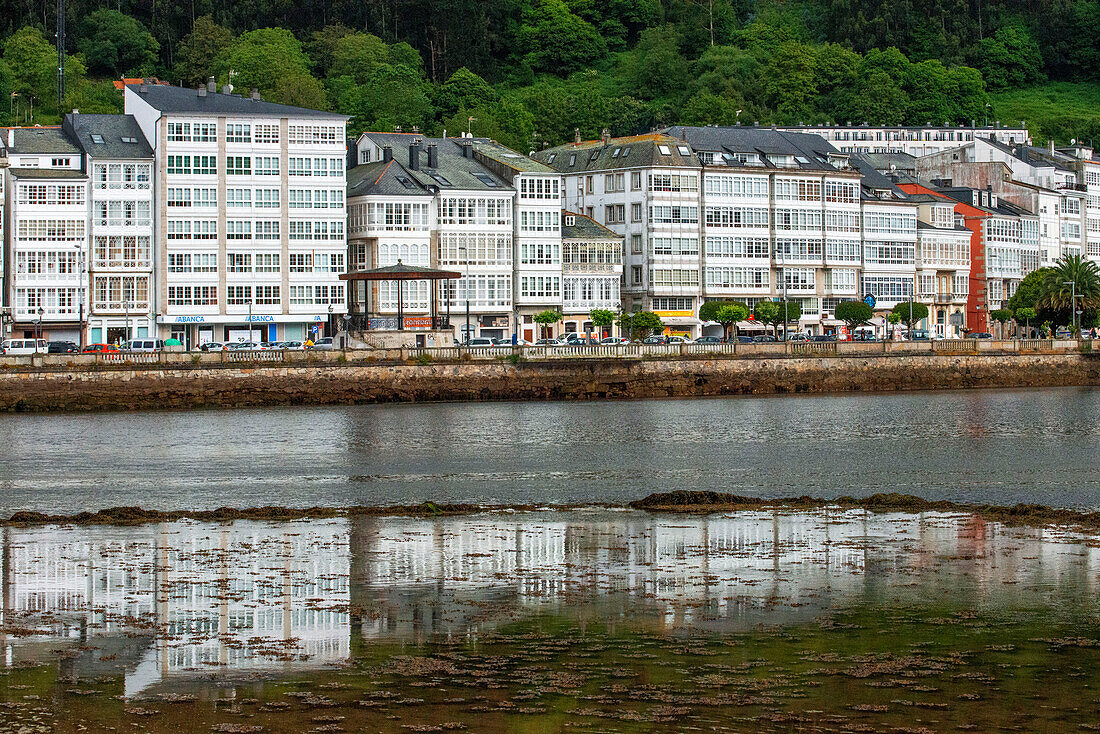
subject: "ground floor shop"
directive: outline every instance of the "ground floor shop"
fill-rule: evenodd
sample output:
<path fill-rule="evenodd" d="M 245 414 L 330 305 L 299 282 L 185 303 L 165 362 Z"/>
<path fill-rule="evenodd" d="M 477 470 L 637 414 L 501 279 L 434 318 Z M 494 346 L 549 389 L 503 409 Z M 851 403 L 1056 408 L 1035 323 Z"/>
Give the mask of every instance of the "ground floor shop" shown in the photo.
<path fill-rule="evenodd" d="M 178 315 L 158 317 L 158 337 L 163 339 L 174 338 L 180 341 L 186 349 L 195 349 L 208 342 L 247 342 L 303 341 L 336 336 L 340 327 L 342 314 L 330 313 L 303 315 L 210 315 Z"/>

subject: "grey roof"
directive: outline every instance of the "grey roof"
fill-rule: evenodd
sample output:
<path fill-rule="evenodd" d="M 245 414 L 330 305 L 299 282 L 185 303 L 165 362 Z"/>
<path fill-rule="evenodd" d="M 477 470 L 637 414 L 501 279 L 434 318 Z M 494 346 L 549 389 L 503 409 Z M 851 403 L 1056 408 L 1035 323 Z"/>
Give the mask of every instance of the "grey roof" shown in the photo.
<path fill-rule="evenodd" d="M 512 186 L 472 157 L 465 157 L 460 146 L 461 139 L 449 138 L 428 138 L 417 134 L 369 132 L 362 134 L 380 147 L 391 147 L 394 161 L 398 162 L 405 174 L 425 189 L 491 191 L 513 192 Z M 419 156 L 419 170 L 413 170 L 410 161 L 410 146 L 418 140 L 420 145 Z M 427 147 L 435 144 L 437 152 L 437 165 L 430 168 Z"/>
<path fill-rule="evenodd" d="M 62 129 L 62 127 L 18 127 L 14 129 L 14 145 L 6 150 L 11 154 L 80 154 L 80 150 Z"/>
<path fill-rule="evenodd" d="M 686 156 L 678 150 L 678 146 L 685 145 L 685 141 L 660 133 L 609 139 L 606 143 L 602 140 L 586 141 L 546 149 L 535 154 L 534 158 L 561 173 L 589 172 L 639 167 L 663 166 L 678 167 L 700 167 L 699 161 L 692 150 Z M 670 152 L 667 156 L 659 150 L 660 145 L 668 146 Z"/>
<path fill-rule="evenodd" d="M 533 158 L 529 157 L 491 140 L 475 139 L 473 143 L 473 149 L 484 156 L 519 172 L 538 173 L 555 173 L 554 169 Z"/>
<path fill-rule="evenodd" d="M 972 231 L 965 227 L 959 226 L 954 226 L 947 228 L 934 226 L 936 225 L 917 220 L 917 230 L 929 230 L 943 232 L 968 233 L 968 234 Z M 944 203 L 951 203 L 949 202 L 944 202 L 939 200 Z"/>
<path fill-rule="evenodd" d="M 87 174 L 81 170 L 54 168 L 10 168 L 9 172 L 14 178 L 29 179 L 82 179 L 87 178 Z"/>
<path fill-rule="evenodd" d="M 147 85 L 128 85 L 129 89 L 153 108 L 165 113 L 213 115 L 284 117 L 312 117 L 347 121 L 348 116 L 330 112 L 268 102 L 234 94 L 210 93 L 201 96 L 198 90 L 169 85 L 151 84 Z"/>
<path fill-rule="evenodd" d="M 858 155 L 880 172 L 885 172 L 893 170 L 907 170 L 911 171 L 917 169 L 917 158 L 910 154 L 903 152 L 879 153 L 864 153 L 862 152 Z"/>
<path fill-rule="evenodd" d="M 844 168 L 830 161 L 829 156 L 846 157 L 820 135 L 791 132 L 769 128 L 738 126 L 723 126 L 703 127 L 673 126 L 663 131 L 670 136 L 684 140 L 697 151 L 725 151 L 731 153 L 756 153 L 763 157 L 767 168 L 777 168 L 771 158 L 777 156 L 793 156 L 797 158 L 797 168 L 804 170 L 826 171 L 841 170 Z"/>
<path fill-rule="evenodd" d="M 395 160 L 383 162 L 381 161 L 355 166 L 347 172 L 347 197 L 370 195 L 403 196 L 429 196 L 433 194 Z"/>
<path fill-rule="evenodd" d="M 563 218 L 561 232 L 563 241 L 570 240 L 586 240 L 590 241 L 607 240 L 622 241 L 625 237 L 605 227 L 586 215 L 569 211 L 563 209 L 562 214 Z M 572 225 L 566 224 L 565 217 L 574 217 Z"/>
<path fill-rule="evenodd" d="M 65 128 L 87 154 L 93 159 L 126 159 L 153 158 L 153 151 L 141 130 L 135 118 L 131 115 L 103 114 L 81 114 L 65 115 Z"/>

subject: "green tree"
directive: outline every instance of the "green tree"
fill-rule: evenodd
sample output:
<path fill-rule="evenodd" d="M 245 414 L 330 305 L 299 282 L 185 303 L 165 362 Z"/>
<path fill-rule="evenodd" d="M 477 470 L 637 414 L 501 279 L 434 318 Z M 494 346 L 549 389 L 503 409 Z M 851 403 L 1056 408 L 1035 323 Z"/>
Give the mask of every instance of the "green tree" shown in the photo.
<path fill-rule="evenodd" d="M 748 318 L 749 312 L 748 307 L 743 303 L 731 301 L 707 301 L 699 308 L 699 317 L 701 321 L 711 321 L 721 324 L 724 330 L 724 334 L 728 337 L 730 327 Z"/>
<path fill-rule="evenodd" d="M 149 74 L 157 63 L 160 45 L 143 25 L 133 17 L 113 9 L 101 8 L 85 16 L 78 26 L 78 37 L 77 48 L 83 55 L 91 72 L 119 76 L 127 74 Z"/>
<path fill-rule="evenodd" d="M 893 308 L 891 312 L 898 315 L 900 322 L 905 323 L 909 331 L 912 331 L 913 325 L 929 317 L 929 308 L 924 304 L 911 301 L 907 301 L 896 304 Z"/>
<path fill-rule="evenodd" d="M 606 328 L 612 325 L 615 320 L 615 312 L 605 309 L 594 309 L 590 311 L 589 317 L 595 327 L 598 327 L 601 337 L 607 336 L 606 332 Z"/>
<path fill-rule="evenodd" d="M 874 311 L 872 307 L 863 301 L 853 300 L 848 301 L 843 301 L 837 304 L 834 314 L 835 318 L 842 321 L 847 325 L 849 334 L 852 335 L 857 327 L 867 324 L 874 317 Z"/>
<path fill-rule="evenodd" d="M 774 327 L 782 317 L 779 314 L 779 306 L 776 302 L 768 300 L 758 301 L 753 310 L 753 315 L 755 320 L 766 325 L 772 325 L 774 332 Z"/>
<path fill-rule="evenodd" d="M 631 333 L 638 337 L 643 337 L 652 332 L 658 332 L 663 331 L 664 327 L 663 321 L 657 314 L 650 311 L 643 311 L 639 312 L 624 313 L 620 320 L 620 325 L 626 329 L 628 333 Z"/>
<path fill-rule="evenodd" d="M 429 84 L 419 76 L 417 72 L 403 65 L 382 64 L 375 71 L 366 84 L 356 85 L 350 77 L 339 77 L 328 82 L 334 96 L 338 110 L 353 117 L 351 128 L 353 133 L 365 130 L 388 131 L 399 125 L 409 130 L 415 125 L 425 130 L 434 117 L 434 108 L 429 97 L 431 89 Z"/>
<path fill-rule="evenodd" d="M 453 115 L 461 108 L 471 109 L 480 108 L 487 108 L 497 102 L 498 96 L 497 91 L 482 78 L 465 67 L 458 70 L 440 87 L 436 96 L 436 105 L 443 115 Z"/>
<path fill-rule="evenodd" d="M 242 34 L 235 39 L 230 47 L 221 53 L 217 59 L 218 77 L 241 89 L 257 88 L 266 100 L 287 104 L 324 109 L 327 105 L 324 88 L 309 72 L 309 62 L 298 39 L 290 32 L 281 28 L 263 28 Z M 229 80 L 230 70 L 235 76 Z"/>
<path fill-rule="evenodd" d="M 573 13 L 563 0 L 532 0 L 530 4 L 525 6 L 518 41 L 526 63 L 535 71 L 566 75 L 603 58 L 607 53 L 606 43 L 593 26 Z"/>
<path fill-rule="evenodd" d="M 680 89 L 689 74 L 688 63 L 680 52 L 678 35 L 674 27 L 669 25 L 644 29 L 632 57 L 627 63 L 626 72 L 631 92 L 644 99 L 652 99 L 665 96 Z"/>
<path fill-rule="evenodd" d="M 894 328 L 902 322 L 902 318 L 899 313 L 892 311 L 887 314 L 887 322 L 890 326 L 888 336 L 888 338 L 893 339 L 896 329 Z"/>
<path fill-rule="evenodd" d="M 385 42 L 373 35 L 359 32 L 352 32 L 337 39 L 332 43 L 331 54 L 331 63 L 327 74 L 332 77 L 349 76 L 359 84 L 365 84 L 381 64 L 389 63 L 389 49 Z"/>
<path fill-rule="evenodd" d="M 818 76 L 817 57 L 812 47 L 804 43 L 786 42 L 781 44 L 765 69 L 765 93 L 767 101 L 774 110 L 777 121 L 788 124 L 809 123 L 814 119 L 818 92 L 817 81 Z"/>
<path fill-rule="evenodd" d="M 1005 324 L 1013 319 L 1013 310 L 1002 308 L 991 311 L 989 315 L 992 320 L 999 322 L 999 338 L 1004 338 L 1004 328 Z"/>
<path fill-rule="evenodd" d="M 563 314 L 557 310 L 549 309 L 537 313 L 531 318 L 534 322 L 540 325 L 540 338 L 548 338 L 550 328 L 555 324 L 562 320 Z"/>
<path fill-rule="evenodd" d="M 1100 306 L 1100 270 L 1095 263 L 1079 255 L 1065 255 L 1043 276 L 1042 289 L 1038 302 L 1040 306 L 1057 314 L 1056 323 L 1067 324 L 1073 323 L 1073 312 L 1075 307 L 1087 313 L 1090 323 L 1093 314 Z M 1078 303 L 1072 303 L 1075 296 Z"/>
<path fill-rule="evenodd" d="M 1051 268 L 1041 268 L 1026 275 L 1018 285 L 1016 292 L 1008 301 L 1006 306 L 1016 312 L 1021 308 L 1026 307 L 1036 309 L 1043 290 L 1043 282 Z"/>
<path fill-rule="evenodd" d="M 205 82 L 208 76 L 217 74 L 217 59 L 230 48 L 233 42 L 233 36 L 229 29 L 217 24 L 210 15 L 204 15 L 195 20 L 191 32 L 180 42 L 175 54 L 176 62 L 174 72 L 186 85 L 194 86 Z"/>
<path fill-rule="evenodd" d="M 470 129 L 475 136 L 491 138 L 512 149 L 526 153 L 532 149 L 535 130 L 534 117 L 523 104 L 513 98 L 508 98 L 490 107 L 460 108 L 452 117 L 442 119 L 441 128 L 451 134 Z M 471 124 L 470 117 L 474 118 Z"/>
<path fill-rule="evenodd" d="M 12 75 L 12 90 L 18 95 L 17 100 L 27 111 L 33 101 L 35 117 L 28 121 L 32 123 L 41 123 L 59 119 L 56 101 L 56 69 L 57 57 L 56 50 L 37 28 L 25 27 L 17 31 L 5 41 L 3 59 Z M 65 63 L 67 89 L 70 93 L 80 88 L 85 76 L 86 70 L 82 62 L 74 56 L 68 56 Z"/>
<path fill-rule="evenodd" d="M 341 23 L 333 23 L 313 32 L 305 46 L 306 52 L 311 62 L 314 73 L 323 78 L 331 75 L 329 71 L 332 66 L 336 44 L 341 39 L 356 32 Z"/>
<path fill-rule="evenodd" d="M 975 46 L 972 55 L 974 65 L 982 74 L 989 89 L 996 90 L 1024 87 L 1042 81 L 1045 77 L 1042 68 L 1042 58 L 1039 46 L 1024 24 L 1017 23 L 1000 27 L 994 35 L 982 39 Z"/>
<path fill-rule="evenodd" d="M 1025 337 L 1030 336 L 1030 322 L 1037 318 L 1037 313 L 1035 309 L 1030 307 L 1020 307 L 1015 312 L 1016 320 L 1023 320 L 1025 324 Z"/>

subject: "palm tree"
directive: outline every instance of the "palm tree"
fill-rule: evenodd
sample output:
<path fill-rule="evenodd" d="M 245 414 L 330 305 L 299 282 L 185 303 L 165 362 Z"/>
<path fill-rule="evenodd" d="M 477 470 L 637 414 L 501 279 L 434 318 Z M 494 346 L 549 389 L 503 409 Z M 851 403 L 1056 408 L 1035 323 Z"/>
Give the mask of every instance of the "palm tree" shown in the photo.
<path fill-rule="evenodd" d="M 1071 324 L 1075 305 L 1072 301 L 1075 294 L 1078 300 L 1077 307 L 1084 311 L 1089 311 L 1100 308 L 1100 270 L 1095 263 L 1079 255 L 1065 255 L 1056 263 L 1044 277 L 1037 305 L 1057 312 L 1069 312 Z"/>

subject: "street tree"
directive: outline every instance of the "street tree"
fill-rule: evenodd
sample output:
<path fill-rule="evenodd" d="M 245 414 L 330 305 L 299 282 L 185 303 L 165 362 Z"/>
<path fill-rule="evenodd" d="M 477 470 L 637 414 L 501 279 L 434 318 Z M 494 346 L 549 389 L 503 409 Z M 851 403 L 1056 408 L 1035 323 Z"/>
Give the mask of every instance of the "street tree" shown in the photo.
<path fill-rule="evenodd" d="M 906 324 L 910 332 L 915 324 L 929 317 L 929 311 L 926 305 L 910 301 L 905 301 L 894 306 L 892 313 L 897 314 L 899 321 Z"/>
<path fill-rule="evenodd" d="M 1003 308 L 1001 309 L 997 309 L 990 312 L 990 318 L 998 322 L 999 324 L 999 334 L 1000 338 L 1004 339 L 1004 328 L 1006 323 L 1012 320 L 1014 314 L 1012 310 Z"/>
<path fill-rule="evenodd" d="M 834 314 L 835 318 L 844 322 L 847 326 L 850 335 L 854 333 L 855 329 L 866 324 L 870 321 L 874 314 L 873 308 L 865 302 L 856 300 L 840 302 L 836 307 Z"/>
<path fill-rule="evenodd" d="M 1065 255 L 1046 272 L 1042 281 L 1041 292 L 1037 302 L 1041 309 L 1049 309 L 1056 314 L 1055 322 L 1069 324 L 1074 323 L 1073 316 L 1074 307 L 1083 311 L 1087 321 L 1091 321 L 1093 313 L 1100 308 L 1100 268 L 1093 262 L 1079 255 Z M 1073 303 L 1075 297 L 1077 302 Z"/>
<path fill-rule="evenodd" d="M 555 324 L 562 320 L 563 314 L 555 309 L 549 309 L 537 313 L 532 317 L 533 321 L 540 325 L 540 338 L 548 338 L 548 329 Z"/>
<path fill-rule="evenodd" d="M 615 320 L 615 312 L 605 309 L 592 309 L 589 315 L 590 319 L 594 326 L 598 328 L 601 338 L 607 335 L 605 329 L 613 324 Z"/>
<path fill-rule="evenodd" d="M 664 329 L 664 325 L 661 319 L 656 313 L 649 311 L 642 311 L 633 314 L 632 324 L 633 330 L 643 336 L 653 332 L 659 332 Z"/>
<path fill-rule="evenodd" d="M 776 325 L 781 317 L 779 315 L 779 306 L 776 302 L 764 300 L 757 303 L 753 310 L 753 315 L 756 321 L 766 325 Z"/>
<path fill-rule="evenodd" d="M 1035 309 L 1030 307 L 1021 307 L 1015 310 L 1015 316 L 1018 321 L 1023 320 L 1025 323 L 1025 335 L 1030 335 L 1030 321 L 1037 319 L 1037 313 Z"/>

